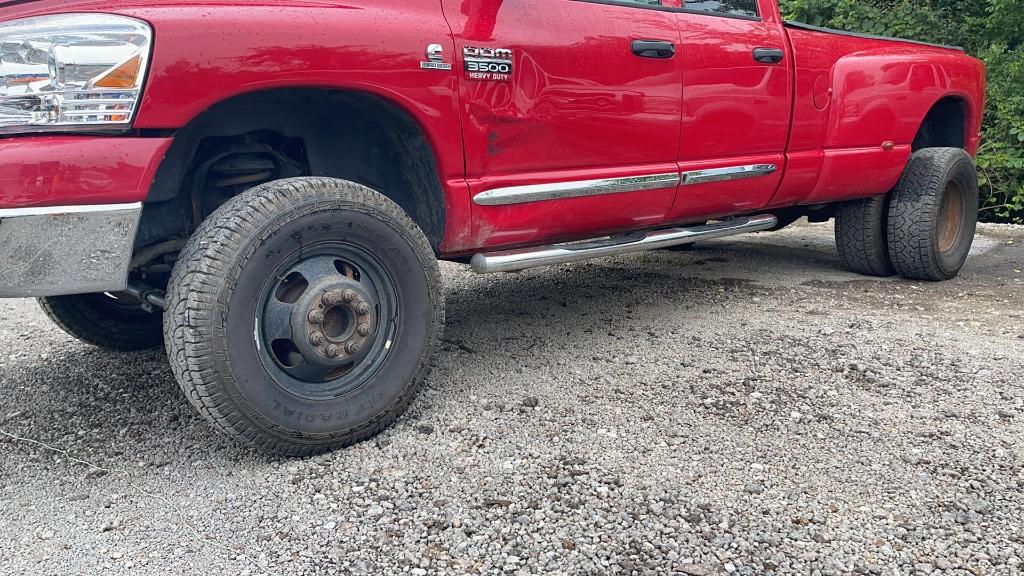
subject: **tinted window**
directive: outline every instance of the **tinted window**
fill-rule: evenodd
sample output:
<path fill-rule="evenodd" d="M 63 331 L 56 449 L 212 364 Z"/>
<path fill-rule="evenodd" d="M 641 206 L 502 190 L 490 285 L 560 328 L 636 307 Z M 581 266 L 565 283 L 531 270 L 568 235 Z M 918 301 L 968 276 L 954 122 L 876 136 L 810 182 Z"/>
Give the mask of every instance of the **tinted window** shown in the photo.
<path fill-rule="evenodd" d="M 685 9 L 695 10 L 726 15 L 730 15 L 754 17 L 758 17 L 757 0 L 686 0 L 685 5 Z"/>

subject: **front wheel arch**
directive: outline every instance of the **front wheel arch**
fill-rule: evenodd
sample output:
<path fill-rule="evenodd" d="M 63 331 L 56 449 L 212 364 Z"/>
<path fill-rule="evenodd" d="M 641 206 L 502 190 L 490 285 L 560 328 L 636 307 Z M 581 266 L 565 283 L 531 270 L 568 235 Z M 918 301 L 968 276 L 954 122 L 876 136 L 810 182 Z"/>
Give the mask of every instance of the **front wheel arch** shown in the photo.
<path fill-rule="evenodd" d="M 423 231 L 437 254 L 446 229 L 448 205 L 440 176 L 439 160 L 430 132 L 405 107 L 381 95 L 358 90 L 311 86 L 273 89 L 242 93 L 215 104 L 176 132 L 173 143 L 158 168 L 145 204 L 136 245 L 142 247 L 172 236 L 187 236 L 217 207 L 243 191 L 269 181 L 292 177 L 331 177 L 355 182 L 376 190 L 402 207 Z M 239 160 L 252 163 L 255 158 L 269 160 L 269 168 L 255 164 L 249 172 L 238 173 Z M 211 162 L 223 162 L 229 177 L 220 176 Z"/>

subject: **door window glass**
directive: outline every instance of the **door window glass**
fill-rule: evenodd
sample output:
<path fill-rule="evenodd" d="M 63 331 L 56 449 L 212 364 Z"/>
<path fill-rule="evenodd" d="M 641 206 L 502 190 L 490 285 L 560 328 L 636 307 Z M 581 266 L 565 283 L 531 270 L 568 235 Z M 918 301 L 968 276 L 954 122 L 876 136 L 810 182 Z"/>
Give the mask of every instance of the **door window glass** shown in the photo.
<path fill-rule="evenodd" d="M 724 15 L 754 17 L 758 17 L 757 0 L 686 0 L 685 5 L 685 9 Z"/>

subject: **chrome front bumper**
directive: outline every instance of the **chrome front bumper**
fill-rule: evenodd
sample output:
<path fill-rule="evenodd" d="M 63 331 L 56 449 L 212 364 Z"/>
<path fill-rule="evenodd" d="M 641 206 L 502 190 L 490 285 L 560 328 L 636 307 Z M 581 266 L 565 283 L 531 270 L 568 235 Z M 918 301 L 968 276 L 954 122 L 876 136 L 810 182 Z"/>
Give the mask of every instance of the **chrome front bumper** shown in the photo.
<path fill-rule="evenodd" d="M 28 297 L 116 291 L 125 290 L 136 232 L 142 211 L 142 203 L 31 208 L 0 209 L 0 297 Z"/>

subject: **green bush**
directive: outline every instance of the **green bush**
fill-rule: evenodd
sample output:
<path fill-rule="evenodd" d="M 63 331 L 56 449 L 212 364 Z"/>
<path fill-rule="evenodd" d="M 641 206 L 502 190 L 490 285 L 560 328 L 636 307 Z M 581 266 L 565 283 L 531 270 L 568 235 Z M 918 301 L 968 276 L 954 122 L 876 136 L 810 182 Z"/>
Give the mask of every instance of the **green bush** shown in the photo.
<path fill-rule="evenodd" d="M 894 36 L 960 46 L 986 63 L 988 72 L 988 90 L 983 132 L 983 143 L 977 157 L 983 197 L 982 220 L 1024 223 L 1024 7 L 1019 0 L 780 0 L 784 18 L 822 26 L 879 35 Z"/>

